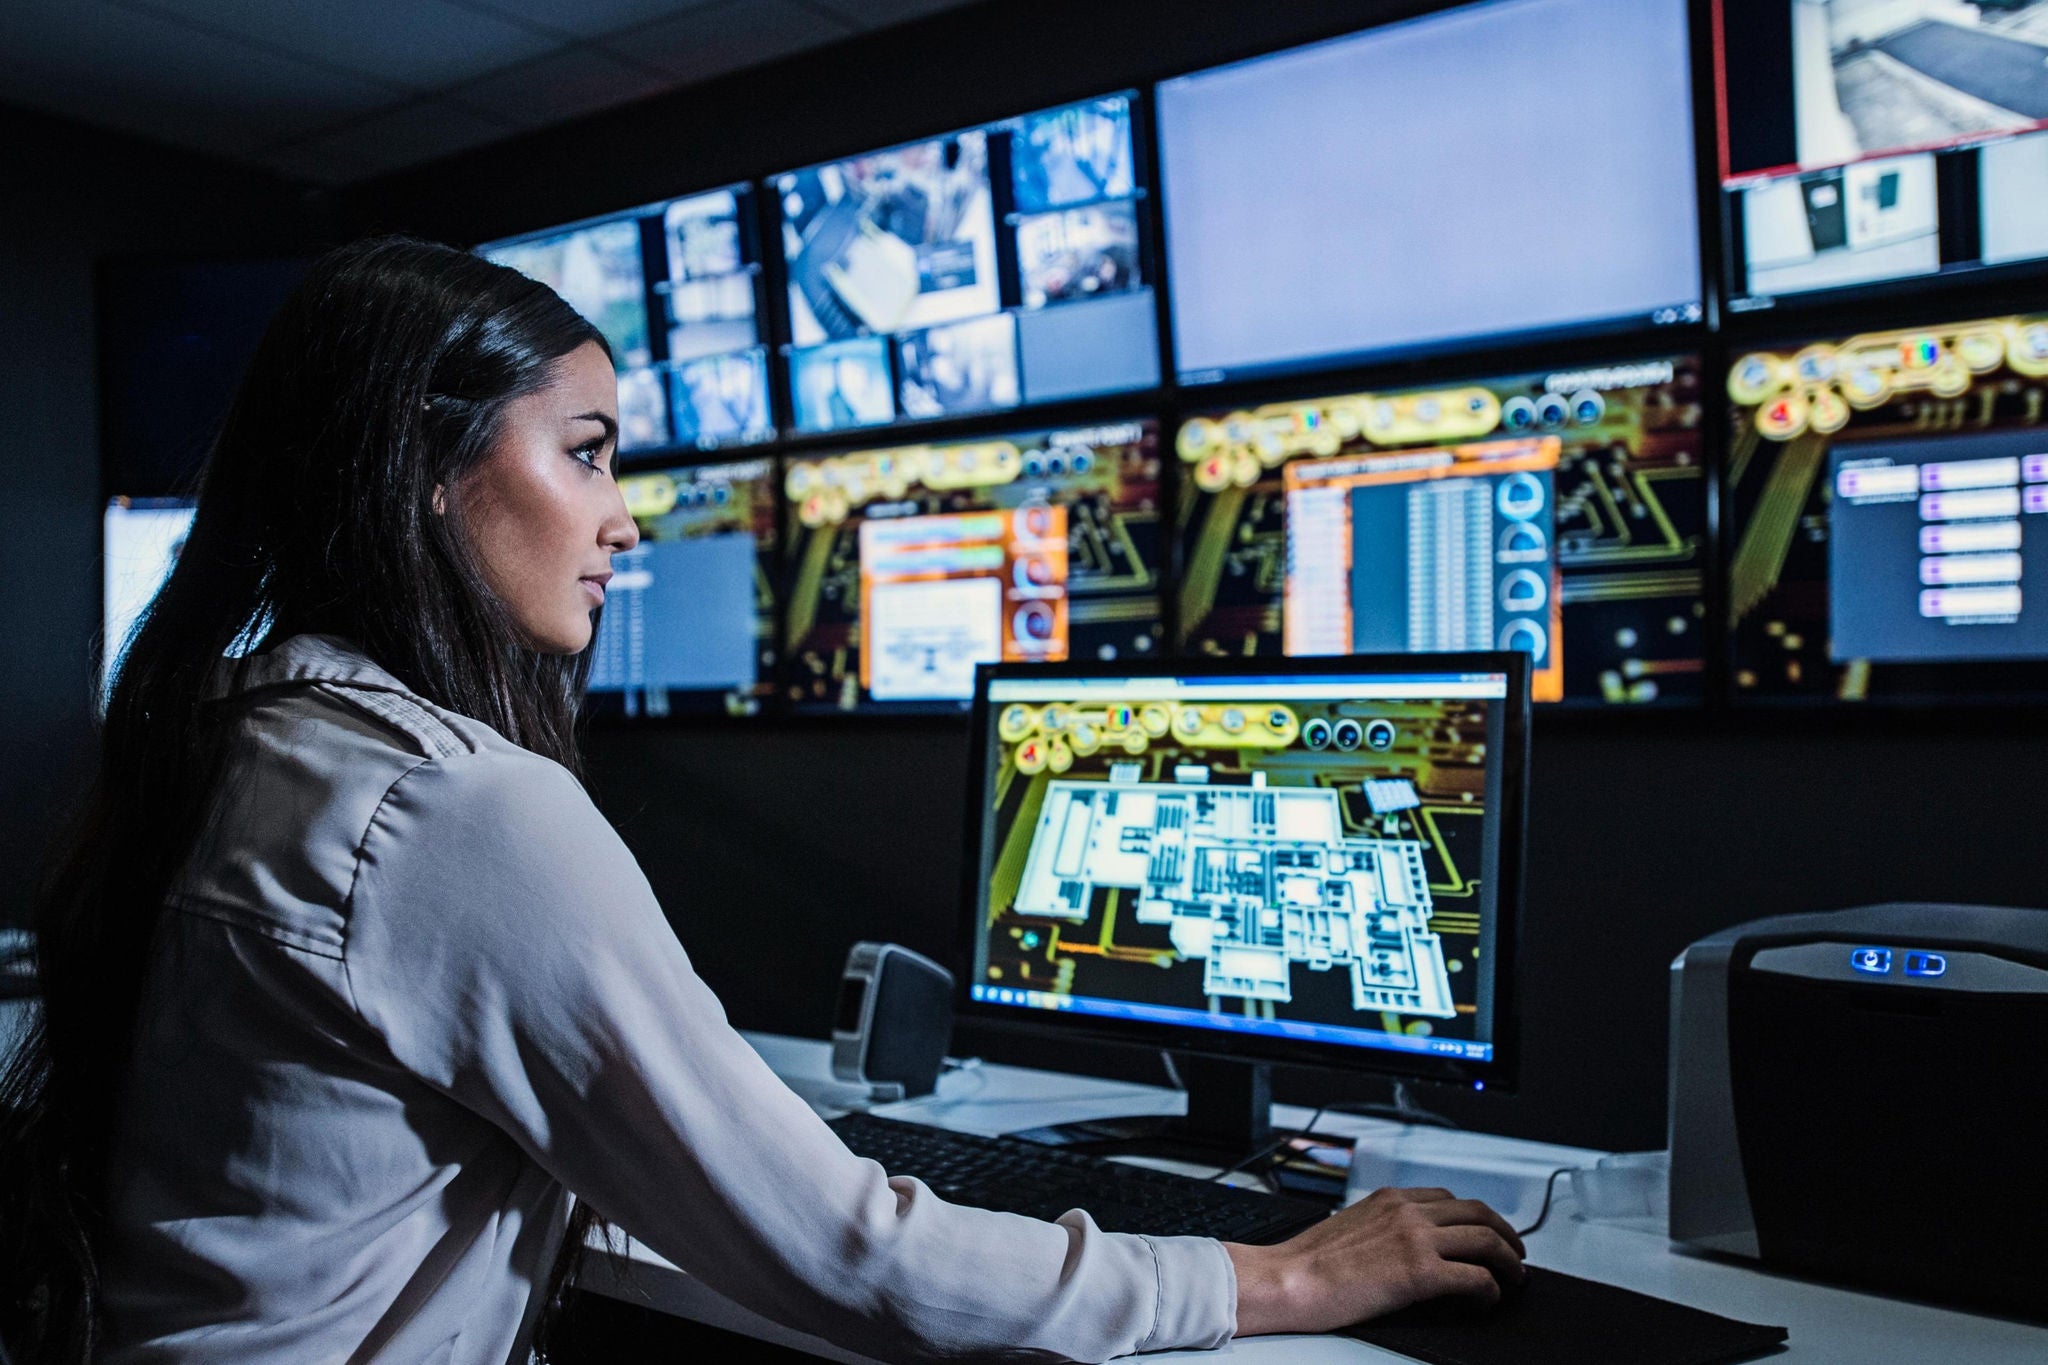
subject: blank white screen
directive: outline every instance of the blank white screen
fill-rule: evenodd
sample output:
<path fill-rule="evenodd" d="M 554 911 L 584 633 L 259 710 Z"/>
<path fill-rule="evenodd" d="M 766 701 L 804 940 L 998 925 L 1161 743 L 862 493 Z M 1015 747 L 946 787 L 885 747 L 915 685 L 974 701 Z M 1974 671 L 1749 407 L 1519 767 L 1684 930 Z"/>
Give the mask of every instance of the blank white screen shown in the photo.
<path fill-rule="evenodd" d="M 1177 365 L 1183 374 L 1300 362 L 1415 345 L 1633 318 L 1700 299 L 1698 227 L 1686 0 L 1496 0 L 1162 83 L 1157 92 Z"/>

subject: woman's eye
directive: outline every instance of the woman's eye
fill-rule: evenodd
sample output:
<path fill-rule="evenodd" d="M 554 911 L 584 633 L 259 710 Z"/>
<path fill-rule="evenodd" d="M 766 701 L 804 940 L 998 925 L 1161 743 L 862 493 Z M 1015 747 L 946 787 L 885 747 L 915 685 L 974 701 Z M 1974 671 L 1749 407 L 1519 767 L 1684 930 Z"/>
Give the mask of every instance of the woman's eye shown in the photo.
<path fill-rule="evenodd" d="M 594 472 L 605 472 L 600 460 L 605 444 L 600 441 L 575 448 L 570 452 L 573 458 Z"/>

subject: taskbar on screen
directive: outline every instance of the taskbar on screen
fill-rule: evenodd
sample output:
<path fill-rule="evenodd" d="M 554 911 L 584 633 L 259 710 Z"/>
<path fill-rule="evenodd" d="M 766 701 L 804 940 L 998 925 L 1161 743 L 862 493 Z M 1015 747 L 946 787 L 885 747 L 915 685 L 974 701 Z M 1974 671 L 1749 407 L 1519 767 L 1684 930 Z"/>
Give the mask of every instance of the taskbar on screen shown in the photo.
<path fill-rule="evenodd" d="M 1493 1045 L 1485 1042 L 1416 1036 L 1302 1021 L 1254 1018 L 1176 1007 L 976 984 L 970 987 L 970 997 L 979 1002 L 1213 1030 L 1445 1057 L 1480 1063 L 1493 1061 Z"/>

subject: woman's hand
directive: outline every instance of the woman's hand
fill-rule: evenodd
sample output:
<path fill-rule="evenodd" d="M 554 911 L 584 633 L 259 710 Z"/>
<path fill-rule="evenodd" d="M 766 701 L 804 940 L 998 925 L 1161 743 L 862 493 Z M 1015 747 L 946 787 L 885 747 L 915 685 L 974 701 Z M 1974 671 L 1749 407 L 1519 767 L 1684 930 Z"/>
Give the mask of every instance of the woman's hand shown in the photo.
<path fill-rule="evenodd" d="M 1384 1188 L 1278 1246 L 1225 1245 L 1238 1274 L 1237 1336 L 1282 1332 L 1323 1332 L 1341 1328 L 1429 1299 L 1455 1294 L 1488 1304 L 1499 1300 L 1502 1286 L 1520 1284 L 1524 1246 L 1510 1225 L 1483 1202 L 1455 1199 L 1448 1190 Z"/>

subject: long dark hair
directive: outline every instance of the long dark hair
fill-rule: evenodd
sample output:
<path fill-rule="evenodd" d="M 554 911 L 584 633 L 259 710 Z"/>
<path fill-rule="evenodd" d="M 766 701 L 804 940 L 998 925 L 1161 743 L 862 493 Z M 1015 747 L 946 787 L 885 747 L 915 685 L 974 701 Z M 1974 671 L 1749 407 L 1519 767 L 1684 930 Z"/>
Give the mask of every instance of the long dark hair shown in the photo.
<path fill-rule="evenodd" d="M 233 732 L 233 707 L 215 702 L 225 658 L 308 631 L 344 636 L 425 699 L 488 724 L 510 740 L 579 772 L 575 724 L 589 656 L 548 656 L 526 647 L 481 578 L 456 516 L 436 515 L 434 499 L 487 454 L 509 401 L 544 387 L 556 360 L 603 336 L 544 285 L 459 250 L 400 238 L 344 246 L 318 261 L 266 331 L 206 463 L 194 524 L 172 575 L 144 615 L 114 682 L 101 735 L 98 771 L 72 838 L 41 889 L 34 914 L 42 1008 L 0 1078 L 0 1334 L 25 1362 L 90 1360 L 100 1308 L 96 1261 L 109 1147 L 161 900 L 202 836 Z M 552 1300 L 589 1222 L 580 1214 L 548 1291 Z"/>

